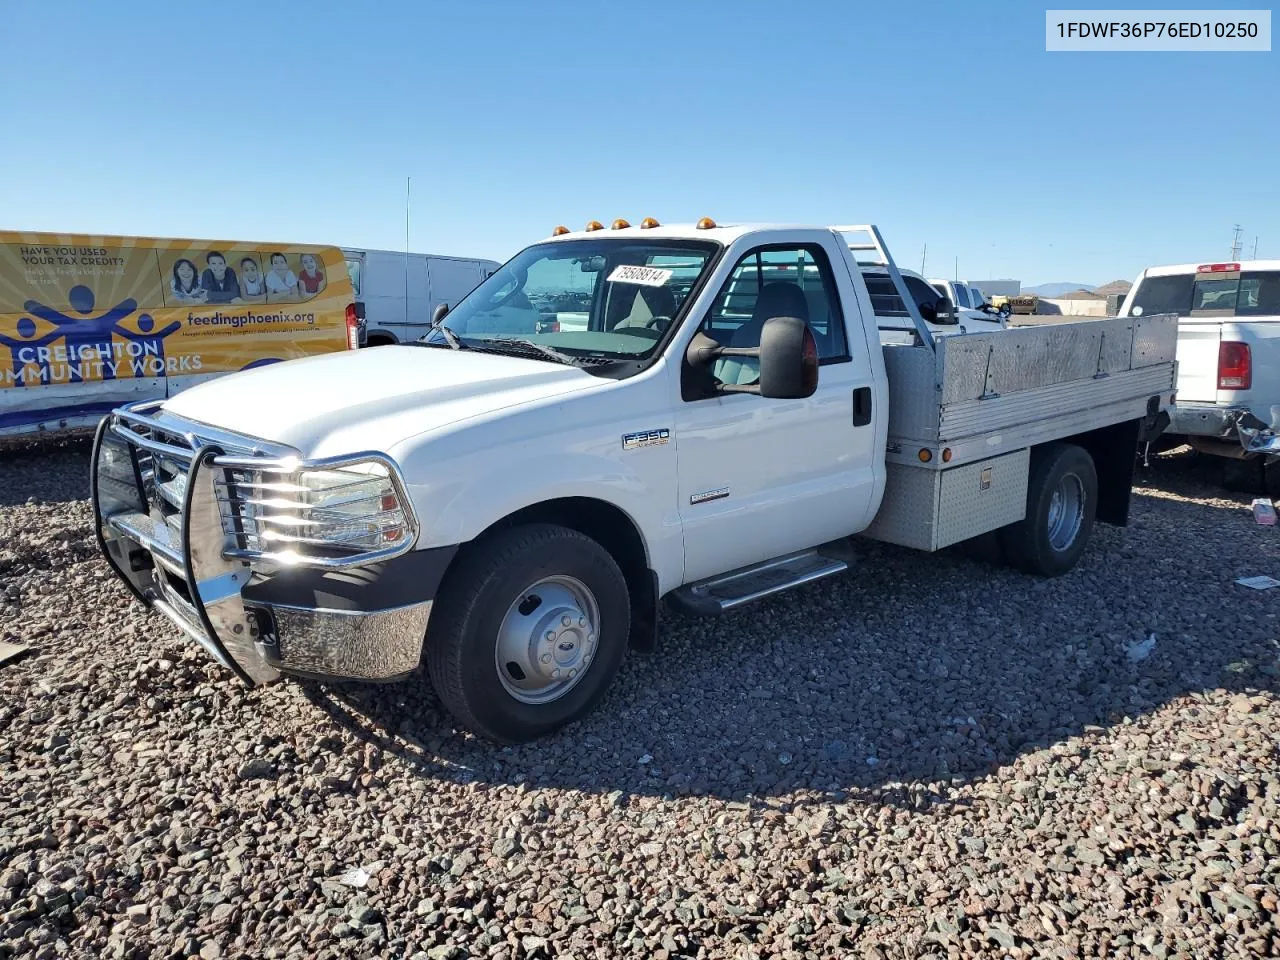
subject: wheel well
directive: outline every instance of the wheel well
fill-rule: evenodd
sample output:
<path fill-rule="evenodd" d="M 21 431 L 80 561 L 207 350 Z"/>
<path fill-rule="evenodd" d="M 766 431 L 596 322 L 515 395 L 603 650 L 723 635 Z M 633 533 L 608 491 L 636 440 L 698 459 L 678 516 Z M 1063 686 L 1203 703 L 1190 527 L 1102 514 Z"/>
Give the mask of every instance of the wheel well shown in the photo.
<path fill-rule="evenodd" d="M 367 337 L 366 345 L 370 347 L 382 345 L 390 345 L 398 343 L 394 335 L 384 332 L 370 332 Z"/>
<path fill-rule="evenodd" d="M 553 523 L 578 531 L 599 543 L 611 554 L 623 572 L 632 600 L 632 621 L 631 644 L 650 651 L 656 640 L 657 597 L 656 592 L 656 575 L 650 570 L 645 544 L 637 527 L 630 517 L 618 507 L 603 501 L 582 497 L 550 500 L 523 508 L 492 524 L 477 539 L 496 531 L 528 523 Z"/>
<path fill-rule="evenodd" d="M 1138 455 L 1138 437 L 1142 420 L 1135 419 L 1114 424 L 1083 433 L 1063 438 L 1061 442 L 1077 445 L 1085 450 L 1093 460 L 1098 480 L 1098 499 L 1096 519 L 1116 526 L 1127 526 L 1131 499 L 1132 484 Z"/>

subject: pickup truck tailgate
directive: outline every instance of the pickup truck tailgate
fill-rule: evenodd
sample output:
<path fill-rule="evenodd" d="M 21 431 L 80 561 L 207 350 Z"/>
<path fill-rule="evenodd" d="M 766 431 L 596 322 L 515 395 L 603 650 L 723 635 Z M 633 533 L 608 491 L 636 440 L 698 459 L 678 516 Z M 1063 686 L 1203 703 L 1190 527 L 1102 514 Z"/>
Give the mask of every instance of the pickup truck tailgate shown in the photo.
<path fill-rule="evenodd" d="M 1213 403 L 1218 400 L 1218 364 L 1219 346 L 1222 336 L 1222 322 L 1215 320 L 1190 320 L 1183 318 L 1178 324 L 1176 401 Z"/>

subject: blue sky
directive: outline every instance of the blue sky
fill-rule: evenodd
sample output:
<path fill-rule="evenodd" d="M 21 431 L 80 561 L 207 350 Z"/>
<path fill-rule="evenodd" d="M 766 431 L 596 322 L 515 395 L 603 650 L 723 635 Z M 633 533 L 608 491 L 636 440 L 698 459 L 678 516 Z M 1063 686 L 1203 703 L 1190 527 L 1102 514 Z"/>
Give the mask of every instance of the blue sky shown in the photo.
<path fill-rule="evenodd" d="M 1280 256 L 1279 53 L 1045 53 L 1044 4 L 646 1 L 642 3 L 538 2 L 222 4 L 182 9 L 171 3 L 67 4 L 7 0 L 0 40 L 0 228 L 322 243 L 404 249 L 406 177 L 411 177 L 410 246 L 414 250 L 505 259 L 557 225 L 653 215 L 662 220 L 877 222 L 902 265 L 918 268 L 927 241 L 929 275 L 961 276 L 1100 282 L 1133 275 L 1146 264 L 1226 257 L 1235 223 L 1242 224 L 1247 254 L 1259 234 L 1259 255 Z"/>

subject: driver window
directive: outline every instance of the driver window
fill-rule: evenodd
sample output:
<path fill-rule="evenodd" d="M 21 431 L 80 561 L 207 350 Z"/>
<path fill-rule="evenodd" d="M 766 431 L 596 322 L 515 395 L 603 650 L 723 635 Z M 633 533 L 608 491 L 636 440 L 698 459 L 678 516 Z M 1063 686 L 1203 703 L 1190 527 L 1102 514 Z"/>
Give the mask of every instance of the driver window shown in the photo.
<path fill-rule="evenodd" d="M 931 311 L 936 315 L 937 306 L 942 295 L 935 288 L 919 278 L 914 276 L 906 275 L 903 279 L 917 306 L 922 312 Z"/>
<path fill-rule="evenodd" d="M 843 319 L 835 285 L 826 255 L 819 247 L 804 247 L 753 250 L 740 259 L 716 298 L 701 327 L 702 332 L 724 346 L 758 348 L 763 324 L 772 317 L 795 316 L 808 322 L 817 342 L 820 362 L 848 358 Z M 722 357 L 715 365 L 714 374 L 722 383 L 753 383 L 758 376 L 758 360 L 750 357 Z"/>

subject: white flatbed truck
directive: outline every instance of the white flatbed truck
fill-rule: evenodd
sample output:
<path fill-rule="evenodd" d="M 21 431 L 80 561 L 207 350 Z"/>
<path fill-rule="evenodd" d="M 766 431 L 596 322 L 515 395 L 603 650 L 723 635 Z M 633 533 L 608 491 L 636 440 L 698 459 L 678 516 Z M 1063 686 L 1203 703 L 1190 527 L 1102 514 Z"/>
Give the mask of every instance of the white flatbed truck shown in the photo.
<path fill-rule="evenodd" d="M 996 530 L 1008 561 L 1036 575 L 1062 575 L 1080 560 L 1095 520 L 1126 524 L 1137 446 L 1164 428 L 1174 383 L 1177 317 L 1160 315 L 940 336 L 921 318 L 875 226 L 662 225 L 649 219 L 556 233 L 520 252 L 435 323 L 423 341 L 301 360 L 224 377 L 163 401 L 120 408 L 102 422 L 95 441 L 92 486 L 97 531 L 106 559 L 141 602 L 169 618 L 229 670 L 253 685 L 289 675 L 385 681 L 426 669 L 445 706 L 469 729 L 502 743 L 532 740 L 588 713 L 605 693 L 629 648 L 654 649 L 660 603 L 711 615 L 857 566 L 851 539 L 861 535 L 930 552 Z M 884 264 L 910 314 L 910 323 L 882 332 L 854 252 Z"/>

